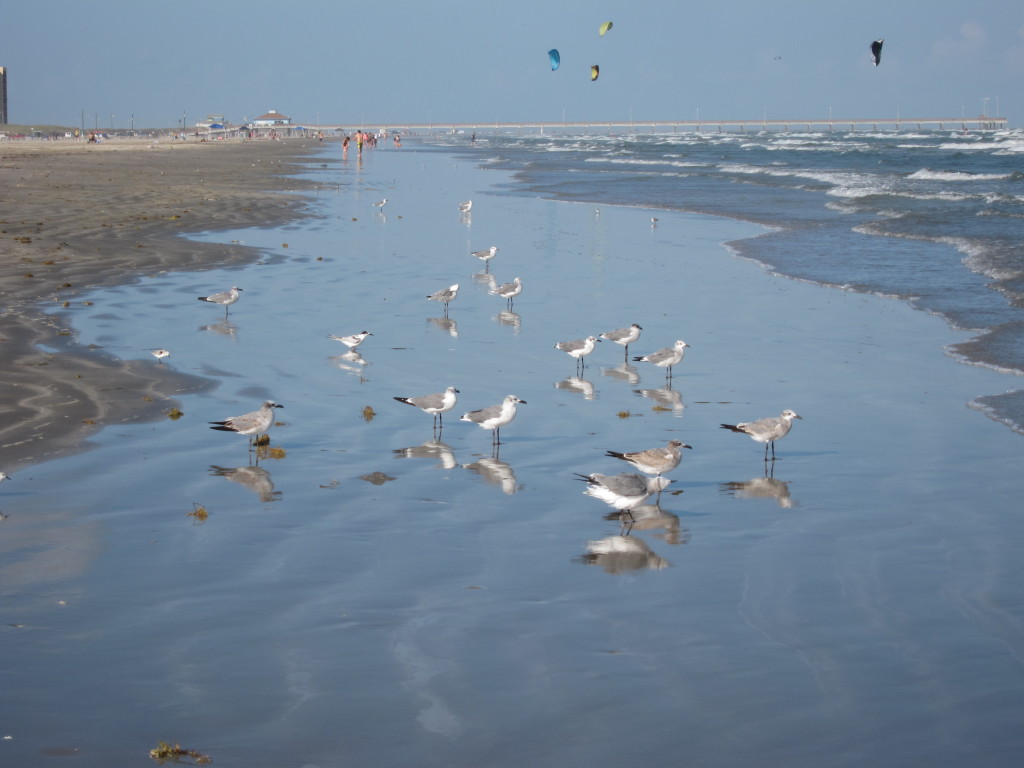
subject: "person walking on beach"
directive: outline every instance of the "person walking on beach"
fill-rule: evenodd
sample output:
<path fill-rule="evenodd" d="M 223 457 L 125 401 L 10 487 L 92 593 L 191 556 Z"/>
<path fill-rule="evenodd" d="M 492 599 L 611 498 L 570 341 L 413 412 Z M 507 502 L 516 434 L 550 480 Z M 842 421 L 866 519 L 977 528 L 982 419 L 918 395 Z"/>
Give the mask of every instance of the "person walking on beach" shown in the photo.
<path fill-rule="evenodd" d="M 343 154 L 343 158 L 347 158 L 348 149 L 350 141 L 350 137 L 346 135 L 343 140 L 342 144 Z"/>
<path fill-rule="evenodd" d="M 363 133 L 361 129 L 356 133 L 357 152 L 361 155 L 363 147 Z"/>

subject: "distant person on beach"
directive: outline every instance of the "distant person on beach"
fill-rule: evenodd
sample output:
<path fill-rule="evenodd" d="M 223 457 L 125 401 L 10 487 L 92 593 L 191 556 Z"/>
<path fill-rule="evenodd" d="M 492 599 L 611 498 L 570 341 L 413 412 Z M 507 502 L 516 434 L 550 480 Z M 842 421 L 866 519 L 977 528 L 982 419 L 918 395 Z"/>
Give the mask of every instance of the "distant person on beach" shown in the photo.
<path fill-rule="evenodd" d="M 363 133 L 361 129 L 356 133 L 356 140 L 358 153 L 361 154 L 363 147 Z"/>
<path fill-rule="evenodd" d="M 399 148 L 401 147 L 401 143 L 400 136 L 396 133 L 393 139 L 393 141 L 394 147 Z"/>
<path fill-rule="evenodd" d="M 347 154 L 350 141 L 350 138 L 346 135 L 343 140 L 342 145 L 343 153 L 343 157 L 347 157 Z"/>

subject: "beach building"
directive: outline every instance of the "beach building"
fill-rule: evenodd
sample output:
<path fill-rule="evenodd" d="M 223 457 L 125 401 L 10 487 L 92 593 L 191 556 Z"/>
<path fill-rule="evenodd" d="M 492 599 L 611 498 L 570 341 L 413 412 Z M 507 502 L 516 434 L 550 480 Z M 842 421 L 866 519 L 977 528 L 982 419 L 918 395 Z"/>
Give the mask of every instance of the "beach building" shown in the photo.
<path fill-rule="evenodd" d="M 7 83 L 7 74 L 5 66 L 0 66 L 0 125 L 8 124 Z"/>
<path fill-rule="evenodd" d="M 265 114 L 254 119 L 252 123 L 256 126 L 286 126 L 291 125 L 291 118 L 272 109 Z"/>

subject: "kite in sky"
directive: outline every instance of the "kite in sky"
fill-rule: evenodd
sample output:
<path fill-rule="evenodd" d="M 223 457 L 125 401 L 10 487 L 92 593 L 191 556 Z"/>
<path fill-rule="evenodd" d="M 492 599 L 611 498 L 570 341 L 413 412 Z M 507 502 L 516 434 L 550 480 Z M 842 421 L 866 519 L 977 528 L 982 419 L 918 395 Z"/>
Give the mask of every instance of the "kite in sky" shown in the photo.
<path fill-rule="evenodd" d="M 871 51 L 874 63 L 875 66 L 879 66 L 884 39 L 879 39 L 872 42 L 871 47 Z"/>
<path fill-rule="evenodd" d="M 599 65 L 591 65 L 591 80 L 595 82 L 598 78 L 600 69 Z"/>
<path fill-rule="evenodd" d="M 560 65 L 560 55 L 557 49 L 552 49 L 548 51 L 551 69 L 553 71 L 558 69 Z"/>
<path fill-rule="evenodd" d="M 599 34 L 602 38 L 613 26 L 613 22 L 608 21 L 601 24 L 599 28 Z"/>

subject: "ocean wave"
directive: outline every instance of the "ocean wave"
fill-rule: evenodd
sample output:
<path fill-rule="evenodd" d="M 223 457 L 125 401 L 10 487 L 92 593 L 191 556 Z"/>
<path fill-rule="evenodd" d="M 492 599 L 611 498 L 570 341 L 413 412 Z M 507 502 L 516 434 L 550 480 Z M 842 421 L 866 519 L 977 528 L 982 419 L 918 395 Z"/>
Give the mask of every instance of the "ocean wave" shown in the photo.
<path fill-rule="evenodd" d="M 1012 178 L 1015 174 L 1011 172 L 1002 174 L 980 173 L 974 173 L 955 171 L 936 171 L 924 168 L 908 175 L 906 179 L 950 182 L 967 181 L 992 181 Z"/>

